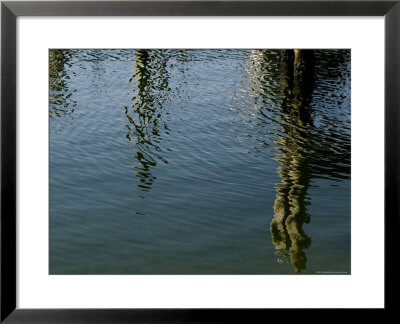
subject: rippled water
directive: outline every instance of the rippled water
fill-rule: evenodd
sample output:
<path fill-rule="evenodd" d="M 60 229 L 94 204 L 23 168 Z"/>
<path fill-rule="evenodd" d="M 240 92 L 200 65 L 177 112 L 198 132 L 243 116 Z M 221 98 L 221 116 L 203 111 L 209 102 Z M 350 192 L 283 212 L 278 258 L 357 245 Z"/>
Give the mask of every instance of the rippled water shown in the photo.
<path fill-rule="evenodd" d="M 280 50 L 51 50 L 49 59 L 50 179 L 50 274 L 276 274 L 350 272 L 350 115 L 351 55 L 349 50 L 315 50 L 315 67 L 307 80 L 298 80 Z"/>

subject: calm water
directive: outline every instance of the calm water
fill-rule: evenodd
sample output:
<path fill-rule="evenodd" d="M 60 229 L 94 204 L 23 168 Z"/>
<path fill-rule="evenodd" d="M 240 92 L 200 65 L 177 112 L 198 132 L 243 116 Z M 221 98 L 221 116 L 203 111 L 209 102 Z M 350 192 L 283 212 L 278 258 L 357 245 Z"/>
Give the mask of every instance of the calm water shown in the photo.
<path fill-rule="evenodd" d="M 329 272 L 350 272 L 350 127 L 351 55 L 349 50 L 315 50 L 315 69 L 312 78 L 305 83 L 297 82 L 286 65 L 280 50 L 133 50 L 50 50 L 50 107 L 50 274 L 310 274 Z"/>

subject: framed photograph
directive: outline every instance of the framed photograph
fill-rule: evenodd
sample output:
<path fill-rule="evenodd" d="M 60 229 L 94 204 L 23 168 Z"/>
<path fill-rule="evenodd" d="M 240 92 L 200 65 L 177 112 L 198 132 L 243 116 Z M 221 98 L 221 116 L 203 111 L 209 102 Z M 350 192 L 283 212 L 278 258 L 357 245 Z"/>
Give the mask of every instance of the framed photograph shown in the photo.
<path fill-rule="evenodd" d="M 398 227 L 399 103 L 400 3 L 393 1 L 1 1 L 1 321 L 6 323 L 33 322 L 232 322 L 277 309 L 390 309 L 394 301 L 389 298 L 398 281 L 393 273 Z"/>

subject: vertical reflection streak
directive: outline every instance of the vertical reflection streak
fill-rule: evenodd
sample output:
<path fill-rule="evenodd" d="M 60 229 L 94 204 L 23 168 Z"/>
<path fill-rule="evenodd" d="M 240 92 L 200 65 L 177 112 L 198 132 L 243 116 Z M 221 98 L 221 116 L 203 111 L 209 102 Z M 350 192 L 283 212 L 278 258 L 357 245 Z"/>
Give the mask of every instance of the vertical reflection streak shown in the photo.
<path fill-rule="evenodd" d="M 66 70 L 66 65 L 68 65 L 69 59 L 69 50 L 59 49 L 50 49 L 49 52 L 49 118 L 60 117 L 64 117 L 74 112 L 74 108 L 76 107 L 76 102 L 71 98 L 74 91 L 70 91 L 67 80 L 70 79 Z"/>
<path fill-rule="evenodd" d="M 309 105 L 313 88 L 313 79 L 314 69 L 313 62 L 307 62 L 307 66 L 301 71 L 292 68 L 293 61 L 290 53 L 283 52 L 282 57 L 282 85 L 281 89 L 285 98 L 282 102 L 282 109 L 284 113 L 281 114 L 283 132 L 279 134 L 278 149 L 280 153 L 277 157 L 281 164 L 277 169 L 282 182 L 276 186 L 277 194 L 274 205 L 274 217 L 271 222 L 270 227 L 273 243 L 277 251 L 278 263 L 290 262 L 297 274 L 306 268 L 307 258 L 303 250 L 309 248 L 311 244 L 311 238 L 306 235 L 302 227 L 304 223 L 309 223 L 310 219 L 306 209 L 307 203 L 307 191 L 309 186 L 311 175 L 309 164 L 308 146 L 309 142 L 310 109 Z"/>
<path fill-rule="evenodd" d="M 295 65 L 295 56 L 293 51 L 257 50 L 252 50 L 249 54 L 243 70 L 247 76 L 248 84 L 242 83 L 241 87 L 235 96 L 237 108 L 233 107 L 234 111 L 241 115 L 241 121 L 257 126 L 258 133 L 265 136 L 258 141 L 257 145 L 272 146 L 277 150 L 274 157 L 280 164 L 277 171 L 281 179 L 280 183 L 276 185 L 276 197 L 273 208 L 274 216 L 270 224 L 270 230 L 272 237 L 272 242 L 275 247 L 279 263 L 291 263 L 296 272 L 300 272 L 306 268 L 307 258 L 303 250 L 311 246 L 311 238 L 307 236 L 302 227 L 304 223 L 309 223 L 310 219 L 307 213 L 308 197 L 307 193 L 312 175 L 311 169 L 310 152 L 312 144 L 311 137 L 312 121 L 310 107 L 311 96 L 314 86 L 314 61 L 309 59 L 306 65 L 300 60 L 299 65 Z M 260 149 L 254 146 L 252 154 L 259 154 Z"/>
<path fill-rule="evenodd" d="M 303 250 L 311 246 L 311 238 L 306 235 L 302 224 L 311 222 L 306 210 L 309 203 L 308 189 L 312 180 L 320 179 L 338 182 L 350 180 L 350 122 L 348 118 L 350 108 L 348 79 L 350 74 L 348 50 L 275 50 L 255 49 L 247 51 L 246 59 L 241 66 L 244 77 L 237 90 L 233 91 L 233 98 L 230 108 L 245 127 L 237 127 L 233 133 L 240 144 L 244 142 L 251 147 L 243 153 L 271 158 L 279 162 L 277 172 L 282 181 L 275 185 L 276 195 L 273 209 L 274 215 L 269 227 L 279 262 L 291 263 L 297 273 L 306 268 L 307 259 Z"/>
<path fill-rule="evenodd" d="M 126 118 L 128 122 L 125 126 L 128 130 L 126 137 L 129 142 L 129 147 L 135 152 L 133 157 L 127 157 L 127 161 L 129 165 L 133 166 L 134 172 L 138 180 L 137 186 L 143 191 L 149 191 L 156 177 L 152 173 L 152 168 L 156 167 L 159 162 L 168 163 L 166 159 L 163 158 L 160 144 L 162 140 L 163 133 L 168 134 L 168 127 L 166 121 L 162 119 L 166 113 L 164 105 L 169 95 L 169 75 L 167 69 L 168 56 L 162 50 L 152 50 L 140 49 L 135 51 L 135 66 L 133 75 L 128 82 L 133 86 L 132 107 L 124 106 Z"/>

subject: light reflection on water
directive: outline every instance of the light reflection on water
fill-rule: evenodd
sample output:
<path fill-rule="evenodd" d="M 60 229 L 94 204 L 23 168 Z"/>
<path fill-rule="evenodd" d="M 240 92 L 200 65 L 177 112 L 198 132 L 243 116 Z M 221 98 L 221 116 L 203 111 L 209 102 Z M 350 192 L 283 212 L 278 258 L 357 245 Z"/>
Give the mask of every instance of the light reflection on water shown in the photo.
<path fill-rule="evenodd" d="M 222 273 L 263 273 L 267 274 L 323 271 L 350 271 L 350 50 L 315 50 L 315 63 L 306 74 L 296 75 L 283 50 L 138 50 L 51 50 L 50 56 L 50 273 Z M 334 250 L 332 260 L 325 259 Z M 339 269 L 331 269 L 334 260 Z"/>

